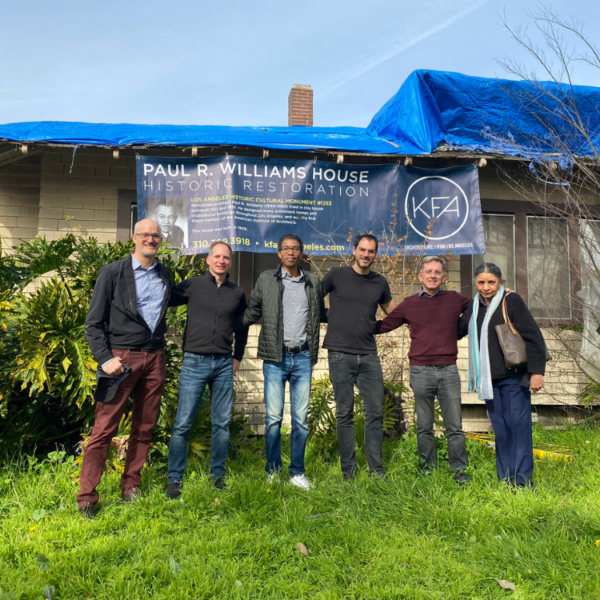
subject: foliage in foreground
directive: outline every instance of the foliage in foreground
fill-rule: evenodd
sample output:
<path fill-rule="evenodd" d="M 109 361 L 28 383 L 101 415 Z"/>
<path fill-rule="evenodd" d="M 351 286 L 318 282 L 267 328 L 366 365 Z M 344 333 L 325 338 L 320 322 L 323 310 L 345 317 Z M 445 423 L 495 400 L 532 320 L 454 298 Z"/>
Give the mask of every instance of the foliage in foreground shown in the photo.
<path fill-rule="evenodd" d="M 534 430 L 535 441 L 569 445 L 573 450 L 573 462 L 540 461 L 536 466 L 537 492 L 512 492 L 496 480 L 493 453 L 477 443 L 468 442 L 472 485 L 458 489 L 446 464 L 430 477 L 419 476 L 415 436 L 385 443 L 386 482 L 367 478 L 363 452 L 357 454 L 363 468 L 356 483 L 342 484 L 338 465 L 325 464 L 312 452 L 306 472 L 316 486 L 308 494 L 285 483 L 285 477 L 271 486 L 266 484 L 261 442 L 228 463 L 230 489 L 219 493 L 211 486 L 207 461 L 190 461 L 181 501 L 167 501 L 164 492 L 167 483 L 163 468 L 149 467 L 143 472 L 143 498 L 138 505 L 121 505 L 117 473 L 102 479 L 100 511 L 94 521 L 83 520 L 76 512 L 72 465 L 53 454 L 45 462 L 32 459 L 6 465 L 0 478 L 0 598 L 38 599 L 50 585 L 55 599 L 163 598 L 167 599 L 240 598 L 467 599 L 525 598 L 534 600 L 600 598 L 600 495 L 600 429 L 590 427 L 561 431 Z M 516 592 L 502 591 L 495 579 L 504 579 L 516 584 Z M 306 545 L 308 557 L 298 552 L 297 543 Z M 283 453 L 290 451 L 286 438 Z"/>
<path fill-rule="evenodd" d="M 12 254 L 0 254 L 0 387 L 0 455 L 22 447 L 27 452 L 49 450 L 57 443 L 73 445 L 90 426 L 94 408 L 92 397 L 95 384 L 96 365 L 85 338 L 85 320 L 98 272 L 105 265 L 125 257 L 133 250 L 132 243 L 99 244 L 96 240 L 69 233 L 56 241 L 48 241 L 39 237 L 14 248 Z M 182 279 L 203 273 L 204 261 L 194 262 L 163 246 L 158 257 L 169 269 L 172 279 L 178 284 Z M 156 430 L 157 440 L 163 439 L 174 415 L 174 398 L 176 394 L 176 378 L 169 376 L 159 426 Z M 170 374 L 178 373 L 182 354 L 174 343 L 167 350 L 167 369 Z M 187 308 L 181 307 L 168 315 L 169 325 L 177 332 L 181 331 Z M 43 276 L 34 289 L 25 294 L 25 288 Z"/>

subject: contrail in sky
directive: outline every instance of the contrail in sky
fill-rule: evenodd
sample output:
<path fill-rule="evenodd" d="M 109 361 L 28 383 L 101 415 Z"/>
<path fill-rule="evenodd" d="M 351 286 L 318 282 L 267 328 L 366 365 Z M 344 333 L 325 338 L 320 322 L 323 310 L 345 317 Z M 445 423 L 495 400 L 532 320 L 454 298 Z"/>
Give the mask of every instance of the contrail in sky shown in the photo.
<path fill-rule="evenodd" d="M 466 16 L 482 6 L 490 2 L 490 0 L 477 0 L 465 10 L 458 13 L 427 31 L 397 46 L 390 52 L 361 67 L 355 72 L 332 84 L 319 94 L 320 98 L 326 96 L 355 79 L 361 76 L 389 60 L 395 57 L 414 45 L 435 34 L 449 26 L 458 20 Z"/>

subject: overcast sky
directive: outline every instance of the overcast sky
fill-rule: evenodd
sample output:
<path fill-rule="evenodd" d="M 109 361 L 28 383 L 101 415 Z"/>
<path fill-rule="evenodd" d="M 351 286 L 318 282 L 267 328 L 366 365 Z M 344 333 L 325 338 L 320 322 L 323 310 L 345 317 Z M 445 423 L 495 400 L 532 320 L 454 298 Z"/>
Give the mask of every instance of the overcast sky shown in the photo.
<path fill-rule="evenodd" d="M 489 0 L 308 0 L 302 2 L 230 0 L 223 3 L 192 0 L 169 2 L 150 0 L 55 1 L 31 0 L 24 2 L 3 2 L 1 17 L 3 50 L 0 56 L 0 122 L 54 120 L 69 121 L 235 125 L 287 125 L 287 96 L 294 82 L 313 86 L 315 126 L 367 126 L 373 115 L 396 91 L 414 69 L 446 70 L 487 77 L 508 77 L 497 61 L 506 57 L 528 61 L 501 23 L 500 11 L 513 26 L 530 23 L 527 13 L 540 5 L 536 0 L 509 0 L 505 3 Z M 600 1 L 564 0 L 546 4 L 565 16 L 579 16 L 590 39 L 600 39 Z M 574 64 L 576 83 L 600 86 L 600 74 L 580 63 Z"/>

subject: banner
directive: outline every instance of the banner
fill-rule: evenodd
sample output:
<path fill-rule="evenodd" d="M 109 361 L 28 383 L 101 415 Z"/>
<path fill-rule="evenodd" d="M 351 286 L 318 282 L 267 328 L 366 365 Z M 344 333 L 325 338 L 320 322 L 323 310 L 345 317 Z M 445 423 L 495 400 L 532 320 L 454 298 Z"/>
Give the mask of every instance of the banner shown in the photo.
<path fill-rule="evenodd" d="M 432 170 L 397 165 L 343 164 L 315 161 L 237 157 L 169 158 L 137 156 L 138 217 L 156 219 L 169 243 L 186 254 L 205 253 L 213 240 L 227 241 L 234 250 L 261 253 L 276 253 L 278 240 L 286 233 L 294 233 L 302 238 L 306 254 L 329 255 L 350 251 L 352 233 L 372 231 L 388 250 L 394 252 L 436 254 L 485 254 L 477 168 L 472 166 Z"/>

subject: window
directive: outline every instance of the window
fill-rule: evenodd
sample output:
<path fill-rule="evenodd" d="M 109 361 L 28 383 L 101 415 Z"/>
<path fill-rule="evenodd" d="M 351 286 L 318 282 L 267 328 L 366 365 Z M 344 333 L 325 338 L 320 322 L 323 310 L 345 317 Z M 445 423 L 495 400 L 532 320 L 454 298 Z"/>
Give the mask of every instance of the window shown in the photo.
<path fill-rule="evenodd" d="M 484 237 L 486 248 L 486 254 L 473 256 L 473 274 L 477 266 L 485 262 L 496 264 L 501 270 L 505 280 L 505 285 L 511 289 L 515 290 L 515 251 L 514 228 L 514 215 L 483 214 L 483 225 Z M 476 294 L 475 289 L 472 294 Z"/>
<path fill-rule="evenodd" d="M 478 265 L 485 261 L 497 264 L 503 272 L 507 286 L 516 291 L 526 302 L 533 316 L 542 322 L 552 320 L 580 322 L 582 317 L 578 295 L 581 288 L 580 263 L 580 242 L 574 222 L 562 216 L 538 216 L 541 207 L 536 203 L 518 200 L 499 200 L 482 198 L 483 226 L 487 253 L 482 256 L 461 256 L 461 292 L 467 296 L 473 293 L 473 272 Z"/>
<path fill-rule="evenodd" d="M 568 222 L 564 219 L 547 217 L 527 216 L 527 260 L 529 308 L 534 317 L 548 319 L 571 319 L 571 297 Z"/>

